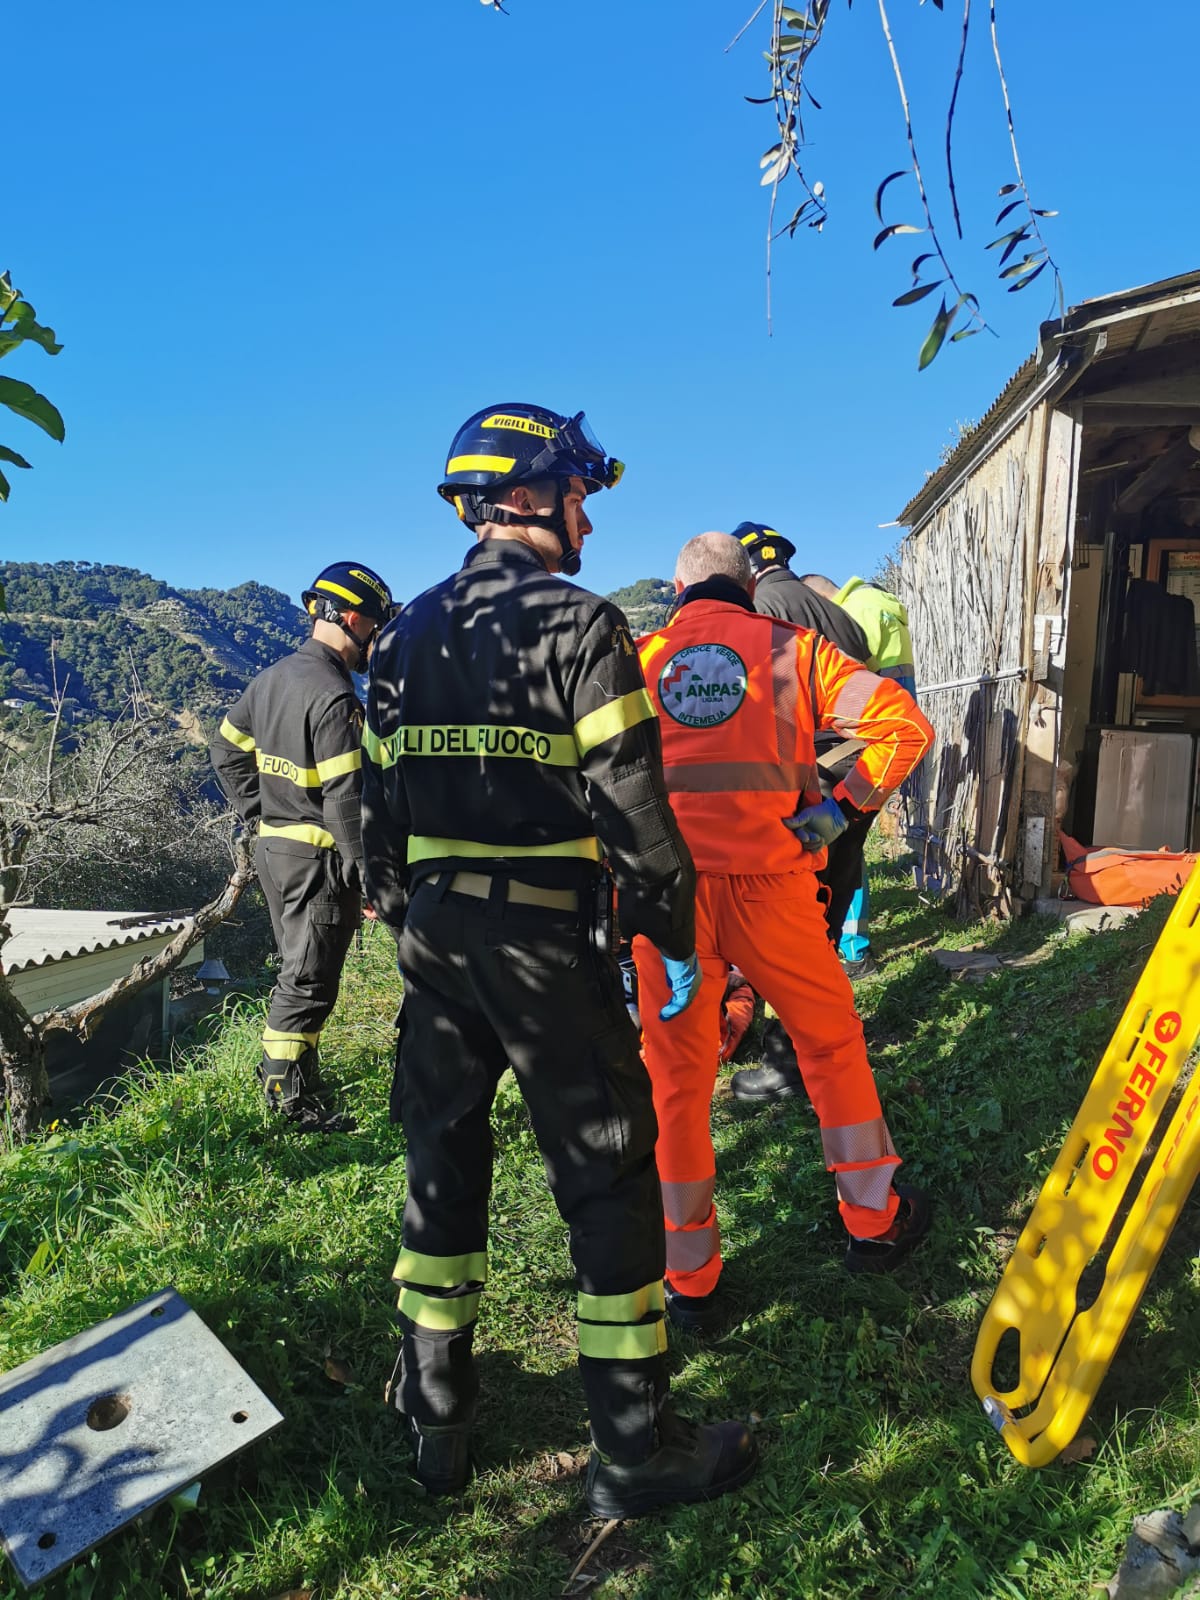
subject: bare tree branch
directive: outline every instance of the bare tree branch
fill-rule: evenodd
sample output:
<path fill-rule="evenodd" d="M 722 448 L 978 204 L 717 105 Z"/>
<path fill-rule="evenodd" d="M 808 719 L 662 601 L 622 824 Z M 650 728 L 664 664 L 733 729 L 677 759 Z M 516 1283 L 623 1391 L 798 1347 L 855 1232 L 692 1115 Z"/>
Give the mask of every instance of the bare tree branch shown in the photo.
<path fill-rule="evenodd" d="M 733 48 L 759 17 L 770 0 L 761 0 L 753 13 L 738 31 L 730 42 L 725 48 L 726 53 Z"/>
<path fill-rule="evenodd" d="M 195 914 L 161 951 L 139 962 L 132 972 L 110 984 L 108 988 L 70 1007 L 39 1013 L 31 1021 L 43 1036 L 56 1031 L 71 1032 L 86 1040 L 93 1026 L 114 1003 L 131 998 L 175 968 L 186 953 L 213 927 L 230 915 L 255 873 L 249 839 L 243 835 L 235 843 L 235 863 L 232 873 L 220 894 Z"/>

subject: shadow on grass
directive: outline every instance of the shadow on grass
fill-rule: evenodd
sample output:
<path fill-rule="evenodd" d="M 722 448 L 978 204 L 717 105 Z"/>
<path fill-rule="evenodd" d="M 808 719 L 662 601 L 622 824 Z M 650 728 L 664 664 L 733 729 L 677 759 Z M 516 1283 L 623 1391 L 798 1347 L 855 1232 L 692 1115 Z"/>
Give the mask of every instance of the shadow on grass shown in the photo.
<path fill-rule="evenodd" d="M 1134 1448 L 1165 1418 L 1192 1415 L 1189 1378 L 1200 1363 L 1200 1331 L 1186 1239 L 1195 1236 L 1196 1206 L 1189 1207 L 1087 1425 L 1105 1441 L 1093 1462 L 1029 1473 L 1015 1466 L 984 1420 L 967 1378 L 974 1333 L 1008 1250 L 1075 1111 L 1154 937 L 1156 911 L 1132 927 L 1060 944 L 1037 967 L 1002 970 L 979 984 L 953 979 L 929 957 L 932 945 L 959 942 L 1024 952 L 1045 941 L 1054 923 L 957 927 L 937 908 L 920 905 L 890 867 L 873 880 L 882 976 L 859 993 L 887 1114 L 910 1177 L 931 1189 L 938 1207 L 931 1238 L 895 1278 L 853 1279 L 841 1269 L 844 1241 L 812 1111 L 798 1103 L 756 1111 L 720 1096 L 715 1114 L 730 1323 L 713 1344 L 672 1337 L 679 1408 L 702 1419 L 755 1415 L 764 1453 L 761 1474 L 738 1496 L 628 1525 L 597 1554 L 588 1572 L 619 1568 L 606 1592 L 670 1600 L 717 1594 L 859 1596 L 1067 1595 L 1086 1587 L 1085 1552 L 1111 1572 L 1128 1516 L 1111 1439 Z M 498 1101 L 498 1182 L 494 1275 L 481 1322 L 480 1476 L 462 1501 L 431 1502 L 412 1478 L 407 1442 L 380 1400 L 397 1342 L 387 1281 L 403 1202 L 402 1140 L 386 1123 L 386 994 L 359 1011 L 369 973 L 349 979 L 346 1020 L 331 1030 L 348 1095 L 366 1126 L 353 1138 L 293 1143 L 264 1125 L 249 1097 L 184 1105 L 128 1159 L 149 1168 L 161 1154 L 190 1152 L 192 1170 L 220 1145 L 229 1184 L 261 1185 L 268 1198 L 239 1232 L 232 1186 L 227 1236 L 198 1249 L 181 1228 L 158 1259 L 191 1280 L 180 1288 L 289 1420 L 281 1433 L 205 1484 L 204 1513 L 174 1525 L 166 1511 L 97 1555 L 94 1595 L 256 1597 L 314 1585 L 319 1599 L 373 1593 L 528 1599 L 558 1593 L 596 1528 L 584 1510 L 577 1467 L 587 1442 L 583 1398 L 574 1366 L 561 1228 L 552 1214 L 519 1100 Z M 284 1207 L 309 1193 L 339 1214 L 314 1221 L 311 1238 Z M 46 1590 L 48 1600 L 85 1600 L 66 1584 Z M 134 1299 L 128 1282 L 104 1292 Z"/>

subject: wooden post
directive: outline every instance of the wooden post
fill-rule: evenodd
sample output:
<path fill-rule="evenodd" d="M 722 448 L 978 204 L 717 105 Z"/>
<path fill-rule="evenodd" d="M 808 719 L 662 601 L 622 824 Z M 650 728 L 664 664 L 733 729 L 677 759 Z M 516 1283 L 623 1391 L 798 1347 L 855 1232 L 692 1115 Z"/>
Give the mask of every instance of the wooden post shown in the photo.
<path fill-rule="evenodd" d="M 1028 600 L 1028 656 L 1032 671 L 1028 685 L 1020 809 L 1022 850 L 1018 878 L 1020 897 L 1030 901 L 1048 889 L 1054 853 L 1054 802 L 1062 707 L 1062 688 L 1071 566 L 1071 553 L 1077 500 L 1080 424 L 1072 413 L 1050 408 L 1042 458 L 1040 505 L 1031 546 L 1034 557 Z"/>

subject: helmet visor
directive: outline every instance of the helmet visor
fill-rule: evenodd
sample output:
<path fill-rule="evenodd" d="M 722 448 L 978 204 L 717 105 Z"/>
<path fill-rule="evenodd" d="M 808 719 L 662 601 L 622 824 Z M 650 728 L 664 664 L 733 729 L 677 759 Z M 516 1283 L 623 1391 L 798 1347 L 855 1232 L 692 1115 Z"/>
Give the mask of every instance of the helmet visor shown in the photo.
<path fill-rule="evenodd" d="M 585 414 L 581 412 L 570 419 L 560 431 L 560 451 L 571 456 L 579 468 L 578 475 L 594 488 L 612 488 L 620 479 L 624 470 L 624 463 L 607 455 L 588 422 Z"/>
<path fill-rule="evenodd" d="M 580 412 L 563 424 L 537 455 L 520 469 L 520 481 L 532 481 L 542 476 L 560 478 L 577 476 L 584 480 L 587 493 L 615 486 L 623 474 L 625 464 L 607 456 L 587 421 L 584 413 Z M 516 475 L 510 475 L 508 481 L 514 481 Z"/>

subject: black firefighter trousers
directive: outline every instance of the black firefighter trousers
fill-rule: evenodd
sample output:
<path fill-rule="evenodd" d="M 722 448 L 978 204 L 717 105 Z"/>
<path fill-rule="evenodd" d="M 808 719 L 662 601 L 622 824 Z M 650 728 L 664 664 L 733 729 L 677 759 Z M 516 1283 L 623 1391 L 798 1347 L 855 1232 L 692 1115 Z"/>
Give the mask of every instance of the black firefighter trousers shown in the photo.
<path fill-rule="evenodd" d="M 256 841 L 256 867 L 271 916 L 281 967 L 263 1034 L 260 1077 L 269 1102 L 287 1114 L 297 1109 L 305 1089 L 313 1090 L 319 1080 L 318 1037 L 337 999 L 344 960 L 361 918 L 360 894 L 342 883 L 339 852 L 300 841 L 272 836 Z"/>
<path fill-rule="evenodd" d="M 420 1427 L 468 1427 L 474 1418 L 478 1384 L 471 1349 L 480 1296 L 487 1277 L 488 1210 L 494 1151 L 490 1112 L 499 1079 L 510 1063 L 527 1106 L 555 1202 L 566 1225 L 576 1275 L 579 1361 L 595 1444 L 604 1455 L 626 1464 L 643 1460 L 654 1448 L 657 1410 L 666 1393 L 663 1212 L 654 1154 L 657 1130 L 650 1085 L 623 999 L 619 970 L 612 956 L 595 952 L 581 914 L 506 902 L 507 881 L 495 877 L 490 901 L 452 891 L 447 873 L 416 885 L 398 943 L 404 992 L 391 1112 L 406 1136 L 408 1193 L 403 1216 L 403 1247 L 395 1269 L 403 1336 L 393 1403 Z"/>

